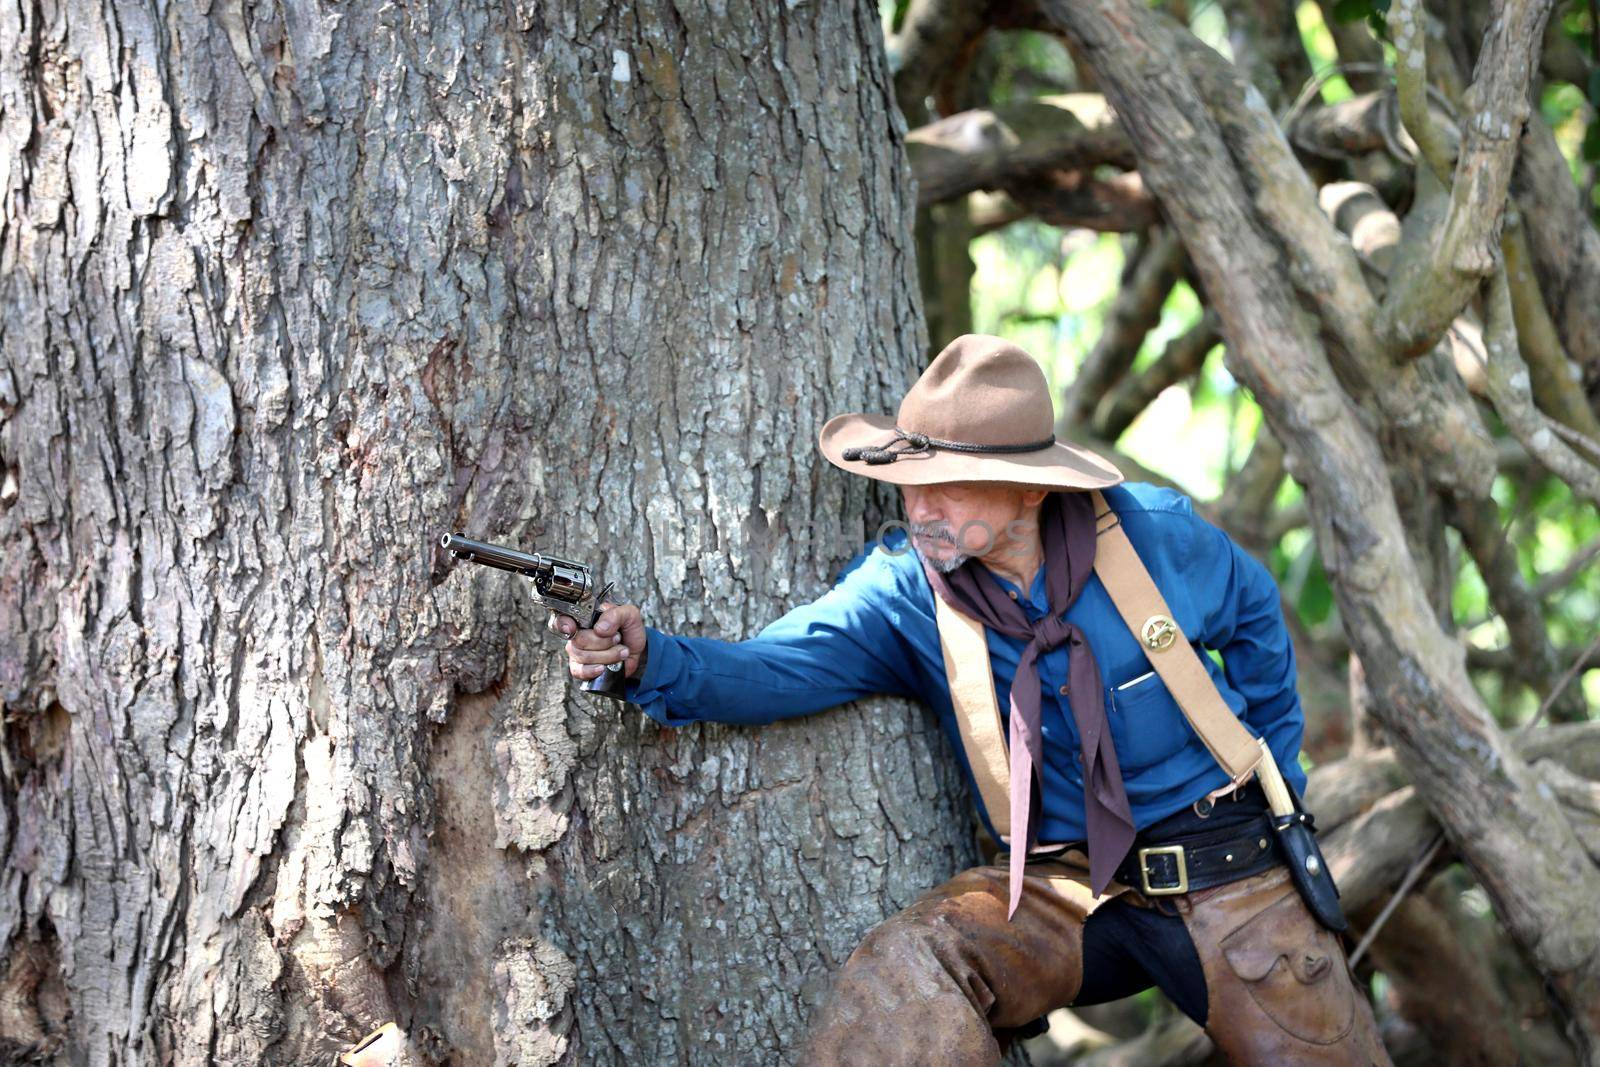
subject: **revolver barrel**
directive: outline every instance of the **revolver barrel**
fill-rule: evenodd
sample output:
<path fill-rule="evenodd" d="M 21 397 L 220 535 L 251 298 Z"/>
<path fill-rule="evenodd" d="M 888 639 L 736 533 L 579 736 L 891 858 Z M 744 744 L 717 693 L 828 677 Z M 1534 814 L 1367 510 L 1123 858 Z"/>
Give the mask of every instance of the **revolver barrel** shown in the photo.
<path fill-rule="evenodd" d="M 578 605 L 586 600 L 594 586 L 590 568 L 582 564 L 477 541 L 451 534 L 441 536 L 440 544 L 457 560 L 476 563 L 524 575 L 532 579 L 539 596 L 558 609 Z"/>
<path fill-rule="evenodd" d="M 454 534 L 444 534 L 439 543 L 457 560 L 477 563 L 521 574 L 531 578 L 537 578 L 542 574 L 548 574 L 549 564 L 539 555 L 469 539 Z"/>

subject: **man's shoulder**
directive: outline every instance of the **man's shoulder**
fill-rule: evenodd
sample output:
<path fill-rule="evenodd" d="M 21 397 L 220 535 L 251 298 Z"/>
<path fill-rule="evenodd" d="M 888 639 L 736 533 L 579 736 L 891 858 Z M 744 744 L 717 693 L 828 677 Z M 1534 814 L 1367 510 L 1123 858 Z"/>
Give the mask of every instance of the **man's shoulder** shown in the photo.
<path fill-rule="evenodd" d="M 1125 482 L 1103 491 L 1108 504 L 1117 514 L 1137 553 L 1149 564 L 1155 563 L 1159 555 L 1178 565 L 1192 557 L 1197 536 L 1206 522 L 1195 512 L 1191 497 L 1175 489 L 1146 483 Z"/>
<path fill-rule="evenodd" d="M 1142 482 L 1124 482 L 1102 491 L 1110 507 L 1120 515 L 1132 514 L 1171 515 L 1192 519 L 1195 514 L 1191 498 L 1176 489 Z"/>
<path fill-rule="evenodd" d="M 876 592 L 892 598 L 918 595 L 930 591 L 919 558 L 912 548 L 906 531 L 897 525 L 883 532 L 881 536 L 868 543 L 839 570 L 835 587 L 847 586 L 865 592 Z"/>
<path fill-rule="evenodd" d="M 922 617 L 933 617 L 933 590 L 922 568 L 922 560 L 912 548 L 905 530 L 896 525 L 869 542 L 842 568 L 829 594 L 872 605 L 899 625 Z"/>

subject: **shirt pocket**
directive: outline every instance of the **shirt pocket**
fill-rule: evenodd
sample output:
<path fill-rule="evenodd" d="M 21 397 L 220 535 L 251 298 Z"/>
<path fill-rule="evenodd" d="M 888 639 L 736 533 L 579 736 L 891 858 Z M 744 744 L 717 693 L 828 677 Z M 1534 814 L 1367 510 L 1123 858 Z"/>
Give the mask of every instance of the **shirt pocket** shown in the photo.
<path fill-rule="evenodd" d="M 1160 677 L 1153 670 L 1106 689 L 1108 719 L 1120 766 L 1126 772 L 1150 767 L 1173 757 L 1188 745 L 1193 733 L 1176 701 Z"/>

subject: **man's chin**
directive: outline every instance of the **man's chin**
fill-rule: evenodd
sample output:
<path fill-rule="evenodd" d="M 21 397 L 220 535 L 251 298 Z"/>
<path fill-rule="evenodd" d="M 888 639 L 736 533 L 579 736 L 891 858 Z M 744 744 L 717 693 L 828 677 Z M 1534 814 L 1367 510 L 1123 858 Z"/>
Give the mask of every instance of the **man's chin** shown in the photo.
<path fill-rule="evenodd" d="M 961 567 L 971 557 L 953 549 L 947 549 L 943 552 L 930 552 L 913 544 L 919 558 L 936 570 L 943 574 L 949 574 Z"/>

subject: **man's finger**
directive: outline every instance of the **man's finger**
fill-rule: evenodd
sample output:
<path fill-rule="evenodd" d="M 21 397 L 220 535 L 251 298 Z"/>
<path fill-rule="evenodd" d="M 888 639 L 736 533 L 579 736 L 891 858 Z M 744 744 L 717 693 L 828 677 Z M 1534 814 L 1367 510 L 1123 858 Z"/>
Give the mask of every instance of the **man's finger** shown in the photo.
<path fill-rule="evenodd" d="M 585 664 L 606 664 L 626 661 L 630 651 L 623 645 L 608 645 L 601 649 L 582 648 L 569 641 L 567 652 L 570 661 Z"/>
<path fill-rule="evenodd" d="M 616 635 L 608 636 L 602 636 L 595 631 L 589 630 L 579 630 L 571 636 L 570 642 L 577 647 L 594 650 L 609 649 L 620 642 L 620 636 Z"/>

